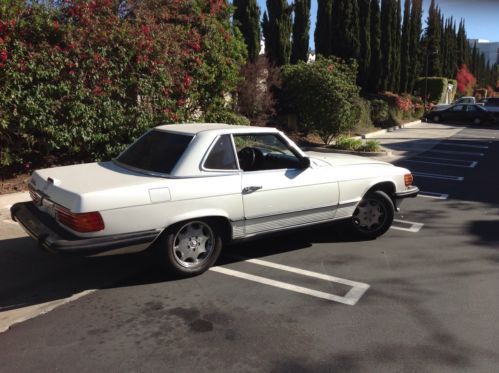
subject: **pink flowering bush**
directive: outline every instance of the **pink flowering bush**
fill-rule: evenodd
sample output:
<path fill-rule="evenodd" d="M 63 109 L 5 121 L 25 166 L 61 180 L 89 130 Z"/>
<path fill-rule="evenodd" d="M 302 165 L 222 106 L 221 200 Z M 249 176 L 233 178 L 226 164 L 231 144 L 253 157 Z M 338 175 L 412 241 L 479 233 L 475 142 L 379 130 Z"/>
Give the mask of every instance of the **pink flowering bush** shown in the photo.
<path fill-rule="evenodd" d="M 132 2 L 117 12 L 116 3 L 110 0 L 63 0 L 58 8 L 29 5 L 0 15 L 0 163 L 3 169 L 17 170 L 29 161 L 36 168 L 54 161 L 60 163 L 106 159 L 116 155 L 131 141 L 150 127 L 161 124 L 214 117 L 226 111 L 226 94 L 233 92 L 239 81 L 239 70 L 245 60 L 245 49 L 240 37 L 230 26 L 230 10 L 225 1 L 177 0 L 154 0 L 146 2 Z"/>

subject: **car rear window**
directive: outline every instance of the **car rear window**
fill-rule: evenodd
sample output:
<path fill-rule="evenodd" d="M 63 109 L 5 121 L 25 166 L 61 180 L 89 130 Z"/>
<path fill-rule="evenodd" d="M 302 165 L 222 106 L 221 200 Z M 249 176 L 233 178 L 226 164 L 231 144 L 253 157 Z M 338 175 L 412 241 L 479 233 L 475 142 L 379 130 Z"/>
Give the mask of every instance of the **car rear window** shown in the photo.
<path fill-rule="evenodd" d="M 125 150 L 117 159 L 118 162 L 131 167 L 151 172 L 169 174 L 173 169 L 178 161 L 185 151 L 193 137 L 189 135 L 177 134 L 156 130 L 147 133 Z"/>

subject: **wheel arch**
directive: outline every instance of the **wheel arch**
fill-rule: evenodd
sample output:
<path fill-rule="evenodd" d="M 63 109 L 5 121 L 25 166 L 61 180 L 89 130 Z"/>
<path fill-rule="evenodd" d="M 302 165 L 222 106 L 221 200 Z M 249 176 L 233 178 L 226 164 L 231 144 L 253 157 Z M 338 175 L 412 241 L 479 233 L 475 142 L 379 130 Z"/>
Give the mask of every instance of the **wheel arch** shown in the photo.
<path fill-rule="evenodd" d="M 394 196 L 394 195 L 396 191 L 396 184 L 392 181 L 380 181 L 375 183 L 369 187 L 364 194 L 364 196 L 371 192 L 373 192 L 379 190 L 384 192 L 391 198 L 395 205 Z"/>
<path fill-rule="evenodd" d="M 208 211 L 204 212 L 199 212 L 195 214 L 183 215 L 178 217 L 162 230 L 161 236 L 170 229 L 175 226 L 183 224 L 189 221 L 196 220 L 200 220 L 212 222 L 220 229 L 220 233 L 223 243 L 225 244 L 231 241 L 233 234 L 232 230 L 232 226 L 228 217 L 218 212 Z"/>

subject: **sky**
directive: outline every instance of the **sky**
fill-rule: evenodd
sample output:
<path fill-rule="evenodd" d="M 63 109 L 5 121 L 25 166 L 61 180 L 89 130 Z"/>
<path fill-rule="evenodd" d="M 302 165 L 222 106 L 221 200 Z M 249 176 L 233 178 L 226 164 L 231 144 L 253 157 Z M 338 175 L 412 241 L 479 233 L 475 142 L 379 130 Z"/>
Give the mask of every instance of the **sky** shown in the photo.
<path fill-rule="evenodd" d="M 499 0 L 436 0 L 436 4 L 440 7 L 445 18 L 452 16 L 459 21 L 462 17 L 464 19 L 468 38 L 473 39 L 485 39 L 499 42 Z M 314 49 L 313 33 L 315 29 L 315 22 L 317 10 L 317 0 L 312 0 L 311 19 L 310 48 Z M 430 4 L 430 0 L 423 0 L 424 15 L 423 18 L 423 27 L 426 27 L 426 22 L 427 12 Z M 266 9 L 265 0 L 257 0 L 262 12 Z"/>

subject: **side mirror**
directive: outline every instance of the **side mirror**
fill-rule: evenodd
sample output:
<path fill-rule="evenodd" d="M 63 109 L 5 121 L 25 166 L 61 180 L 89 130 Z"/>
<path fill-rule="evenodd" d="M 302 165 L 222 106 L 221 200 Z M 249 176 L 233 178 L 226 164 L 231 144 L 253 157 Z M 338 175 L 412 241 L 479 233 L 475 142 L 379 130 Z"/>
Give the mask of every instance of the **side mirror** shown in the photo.
<path fill-rule="evenodd" d="M 300 168 L 302 169 L 306 169 L 310 167 L 310 158 L 306 157 L 302 157 L 304 158 L 300 158 Z"/>

